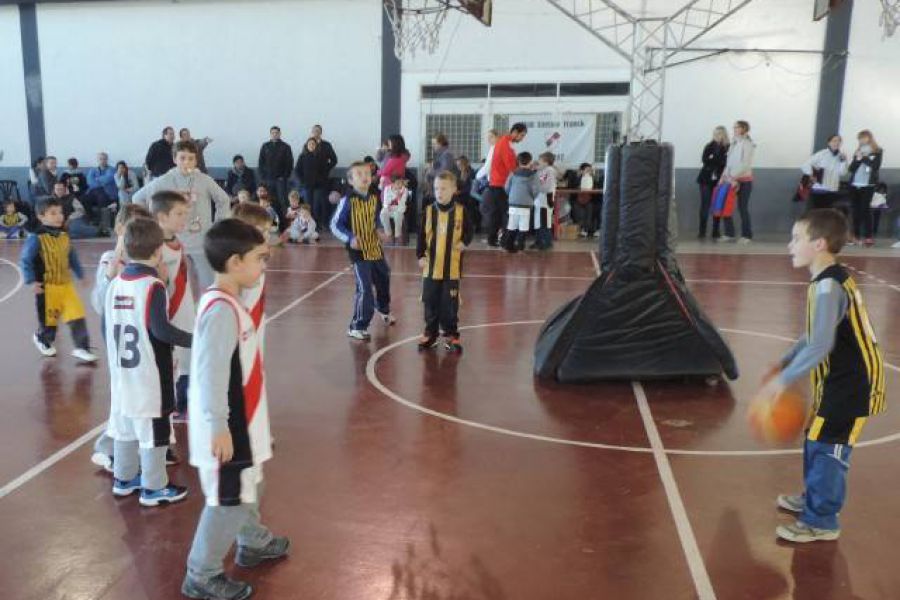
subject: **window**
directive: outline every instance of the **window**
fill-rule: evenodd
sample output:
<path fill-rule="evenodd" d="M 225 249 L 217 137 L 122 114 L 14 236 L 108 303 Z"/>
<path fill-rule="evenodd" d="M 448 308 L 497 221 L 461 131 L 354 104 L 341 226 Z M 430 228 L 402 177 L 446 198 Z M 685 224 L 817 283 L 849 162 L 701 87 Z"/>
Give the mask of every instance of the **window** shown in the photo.
<path fill-rule="evenodd" d="M 444 133 L 448 138 L 450 147 L 456 156 L 465 155 L 472 162 L 480 162 L 483 156 L 481 151 L 483 134 L 482 127 L 482 114 L 428 114 L 426 118 L 425 143 L 426 153 L 426 162 L 430 163 L 433 159 L 432 138 L 439 133 Z"/>
<path fill-rule="evenodd" d="M 617 143 L 621 140 L 622 132 L 622 113 L 616 112 L 598 113 L 595 134 L 595 162 L 601 162 L 605 160 L 605 154 L 607 146 L 611 144 Z"/>

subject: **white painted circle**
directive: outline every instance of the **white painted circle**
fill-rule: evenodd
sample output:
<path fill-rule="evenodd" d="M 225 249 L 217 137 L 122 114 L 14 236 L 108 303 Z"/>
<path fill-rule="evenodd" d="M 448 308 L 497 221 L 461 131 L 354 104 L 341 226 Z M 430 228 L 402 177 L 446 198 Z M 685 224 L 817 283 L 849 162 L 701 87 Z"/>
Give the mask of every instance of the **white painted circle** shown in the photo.
<path fill-rule="evenodd" d="M 523 432 L 495 426 L 454 416 L 421 406 L 401 396 L 386 386 L 379 380 L 375 371 L 378 361 L 389 352 L 403 345 L 416 341 L 419 336 L 413 336 L 396 342 L 379 349 L 369 359 L 366 366 L 366 375 L 369 382 L 384 395 L 397 403 L 424 414 L 457 424 L 519 438 L 563 445 L 639 453 L 652 453 L 652 449 L 648 447 L 626 446 L 573 440 Z M 802 454 L 802 449 L 792 449 L 746 450 L 695 450 L 665 449 L 666 454 L 694 456 L 760 456 Z M 543 319 L 482 324 L 460 327 L 460 330 L 469 330 L 508 326 L 542 324 Z M 746 330 L 725 328 L 722 332 L 753 336 L 793 343 L 794 339 L 775 334 Z M 856 448 L 874 446 L 900 440 L 900 432 L 856 444 Z M 885 362 L 886 367 L 900 374 L 900 367 Z"/>
<path fill-rule="evenodd" d="M 19 266 L 13 262 L 1 257 L 0 262 L 1 262 L 10 266 L 16 271 L 18 279 L 17 283 L 11 291 L 0 297 L 0 303 L 4 302 L 10 298 L 24 286 L 24 276 Z"/>

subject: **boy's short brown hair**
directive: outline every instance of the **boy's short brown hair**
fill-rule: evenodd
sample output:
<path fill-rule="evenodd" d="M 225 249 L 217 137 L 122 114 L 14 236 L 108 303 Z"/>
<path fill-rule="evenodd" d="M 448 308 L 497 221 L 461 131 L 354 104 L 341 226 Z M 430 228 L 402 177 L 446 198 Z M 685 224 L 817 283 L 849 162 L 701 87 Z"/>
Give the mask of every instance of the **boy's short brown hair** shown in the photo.
<path fill-rule="evenodd" d="M 533 157 L 531 153 L 526 151 L 523 151 L 517 155 L 517 163 L 521 166 L 525 166 L 529 165 L 533 161 Z"/>
<path fill-rule="evenodd" d="M 267 227 L 271 225 L 272 221 L 271 217 L 266 209 L 260 205 L 255 203 L 241 203 L 234 207 L 232 216 L 236 219 L 257 227 Z"/>
<path fill-rule="evenodd" d="M 538 159 L 543 161 L 547 163 L 548 165 L 553 166 L 555 162 L 555 155 L 551 152 L 542 152 L 538 157 Z"/>
<path fill-rule="evenodd" d="M 57 207 L 62 209 L 63 205 L 60 199 L 53 197 L 44 197 L 46 198 L 39 199 L 36 204 L 36 212 L 38 216 L 43 216 L 50 208 Z"/>
<path fill-rule="evenodd" d="M 146 207 L 140 204 L 130 203 L 125 205 L 116 213 L 115 224 L 117 226 L 125 226 L 132 220 L 136 218 L 145 218 L 152 219 L 152 216 Z"/>
<path fill-rule="evenodd" d="M 199 154 L 199 150 L 197 146 L 193 141 L 189 140 L 180 140 L 175 143 L 173 153 L 177 153 L 182 151 L 197 155 Z"/>
<path fill-rule="evenodd" d="M 164 234 L 157 222 L 148 218 L 137 218 L 132 220 L 127 224 L 124 237 L 125 248 L 128 256 L 134 260 L 148 260 L 164 243 Z"/>
<path fill-rule="evenodd" d="M 232 256 L 236 255 L 242 258 L 258 246 L 265 244 L 266 240 L 262 233 L 255 227 L 243 221 L 231 218 L 216 222 L 207 232 L 204 238 L 204 252 L 212 268 L 219 273 L 227 273 L 227 262 Z"/>
<path fill-rule="evenodd" d="M 435 176 L 435 180 L 442 180 L 452 182 L 454 186 L 458 186 L 458 179 L 455 173 L 451 171 L 447 170 L 443 170 Z"/>
<path fill-rule="evenodd" d="M 811 241 L 819 239 L 825 240 L 828 252 L 835 255 L 839 253 L 848 240 L 849 234 L 849 229 L 846 217 L 837 209 L 812 209 L 798 219 L 796 223 L 805 224 L 808 236 Z"/>
<path fill-rule="evenodd" d="M 168 215 L 177 204 L 183 204 L 187 206 L 188 202 L 182 194 L 172 191 L 160 191 L 153 194 L 149 204 L 149 211 L 154 218 L 160 214 Z"/>
<path fill-rule="evenodd" d="M 347 177 L 349 181 L 352 176 L 353 171 L 358 168 L 364 169 L 370 172 L 371 170 L 369 164 L 364 161 L 359 161 L 359 160 L 351 163 L 347 169 Z"/>

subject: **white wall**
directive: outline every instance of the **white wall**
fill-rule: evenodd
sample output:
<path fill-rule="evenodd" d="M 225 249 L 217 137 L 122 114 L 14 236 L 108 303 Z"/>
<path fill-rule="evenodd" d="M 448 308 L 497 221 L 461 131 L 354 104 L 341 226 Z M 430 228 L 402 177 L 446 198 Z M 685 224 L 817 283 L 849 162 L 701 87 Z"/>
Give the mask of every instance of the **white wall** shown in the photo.
<path fill-rule="evenodd" d="M 488 30 L 472 19 L 451 16 L 443 26 L 441 45 L 433 56 L 420 56 L 404 62 L 402 129 L 414 153 L 421 157 L 422 113 L 431 109 L 420 101 L 419 89 L 422 84 L 579 81 L 628 81 L 628 65 L 609 48 L 544 0 L 495 1 L 494 25 Z M 737 119 L 749 120 L 759 145 L 757 164 L 762 167 L 780 167 L 802 163 L 811 149 L 819 82 L 821 55 L 780 55 L 741 54 L 712 59 L 672 69 L 667 76 L 663 138 L 676 144 L 676 167 L 694 167 L 714 125 L 723 124 L 730 126 Z M 800 49 L 822 50 L 825 22 L 813 23 L 810 0 L 756 0 L 712 32 L 697 46 L 716 47 Z M 651 17 L 674 12 L 685 0 L 630 0 L 635 9 L 645 4 Z M 609 105 L 609 98 L 596 100 L 597 113 Z"/>
<path fill-rule="evenodd" d="M 883 166 L 889 168 L 900 168 L 900 69 L 900 31 L 891 38 L 882 39 L 882 31 L 878 23 L 881 10 L 879 3 L 858 1 L 854 3 L 848 65 L 843 103 L 841 128 L 846 147 L 851 150 L 856 147 L 855 133 L 863 129 L 870 129 L 885 150 Z"/>
<path fill-rule="evenodd" d="M 29 163 L 29 151 L 27 119 L 18 7 L 14 6 L 0 6 L 0 72 L 0 80 L 2 87 L 0 94 L 0 149 L 4 154 L 0 167 L 23 166 Z"/>
<path fill-rule="evenodd" d="M 257 0 L 250 2 L 223 0 L 182 0 L 176 3 L 160 1 L 40 4 L 38 14 L 48 150 L 62 159 L 72 155 L 91 165 L 97 150 L 108 150 L 112 160 L 124 159 L 137 166 L 143 162 L 148 145 L 160 136 L 163 125 L 188 126 L 194 135 L 215 138 L 205 155 L 208 166 L 229 166 L 233 155 L 240 152 L 255 166 L 260 144 L 267 139 L 270 125 L 279 124 L 287 141 L 299 149 L 313 123 L 323 124 L 326 139 L 333 140 L 342 165 L 369 152 L 380 132 L 380 50 L 380 3 L 369 0 Z"/>

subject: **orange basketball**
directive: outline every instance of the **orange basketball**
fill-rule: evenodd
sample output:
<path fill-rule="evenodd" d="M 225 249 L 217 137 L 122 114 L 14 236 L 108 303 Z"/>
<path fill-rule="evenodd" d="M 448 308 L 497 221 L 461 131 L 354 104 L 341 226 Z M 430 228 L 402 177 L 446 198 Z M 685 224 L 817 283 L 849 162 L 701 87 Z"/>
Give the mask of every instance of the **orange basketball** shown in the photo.
<path fill-rule="evenodd" d="M 807 403 L 803 394 L 795 388 L 788 388 L 776 397 L 758 395 L 751 403 L 748 412 L 748 419 L 755 437 L 761 442 L 768 445 L 784 445 L 796 440 L 804 428 L 807 418 Z"/>

